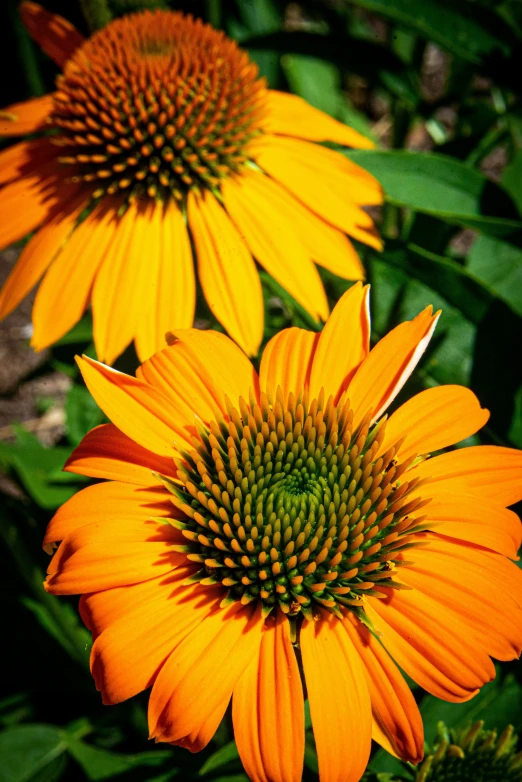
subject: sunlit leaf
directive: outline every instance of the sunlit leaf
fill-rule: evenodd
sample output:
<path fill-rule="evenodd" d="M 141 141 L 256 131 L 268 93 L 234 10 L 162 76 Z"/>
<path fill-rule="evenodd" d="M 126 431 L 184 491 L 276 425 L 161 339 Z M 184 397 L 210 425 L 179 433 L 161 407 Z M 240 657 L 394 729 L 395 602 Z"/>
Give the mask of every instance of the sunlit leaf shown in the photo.
<path fill-rule="evenodd" d="M 344 153 L 352 160 L 368 170 L 380 180 L 390 203 L 435 216 L 453 223 L 469 227 L 488 234 L 507 237 L 522 229 L 522 225 L 515 205 L 506 191 L 486 178 L 482 173 L 452 158 L 436 154 L 404 151 L 351 150 Z"/>

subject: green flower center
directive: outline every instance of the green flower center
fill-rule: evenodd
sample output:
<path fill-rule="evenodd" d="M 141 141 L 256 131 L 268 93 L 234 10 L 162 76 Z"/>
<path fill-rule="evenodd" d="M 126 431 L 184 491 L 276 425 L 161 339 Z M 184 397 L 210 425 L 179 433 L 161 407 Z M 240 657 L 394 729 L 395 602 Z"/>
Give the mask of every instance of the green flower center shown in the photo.
<path fill-rule="evenodd" d="M 508 726 L 498 738 L 496 731 L 483 731 L 483 722 L 479 722 L 460 731 L 448 731 L 441 722 L 438 727 L 438 738 L 432 753 L 428 754 L 419 769 L 415 782 L 522 782 L 522 753 L 516 753 L 517 737 L 514 733 L 512 726 Z"/>
<path fill-rule="evenodd" d="M 167 482 L 177 506 L 186 514 L 186 521 L 172 522 L 182 529 L 188 545 L 180 547 L 189 559 L 202 565 L 193 580 L 227 587 L 227 600 L 239 600 L 244 604 L 259 599 L 268 613 L 277 603 L 285 613 L 311 615 L 314 603 L 338 613 L 340 605 L 356 611 L 362 607 L 365 595 L 386 597 L 382 589 L 397 587 L 393 571 L 403 563 L 400 553 L 413 544 L 411 534 L 427 528 L 417 513 L 427 500 L 409 498 L 419 479 L 406 480 L 404 475 L 412 460 L 396 464 L 394 447 L 381 454 L 385 421 L 370 427 L 370 415 L 355 427 L 349 401 L 336 406 L 332 399 L 296 399 L 292 394 L 284 401 L 279 390 L 273 403 L 262 393 L 260 402 L 240 400 L 238 408 L 229 407 L 228 416 L 199 429 L 194 448 L 178 465 L 179 483 Z"/>

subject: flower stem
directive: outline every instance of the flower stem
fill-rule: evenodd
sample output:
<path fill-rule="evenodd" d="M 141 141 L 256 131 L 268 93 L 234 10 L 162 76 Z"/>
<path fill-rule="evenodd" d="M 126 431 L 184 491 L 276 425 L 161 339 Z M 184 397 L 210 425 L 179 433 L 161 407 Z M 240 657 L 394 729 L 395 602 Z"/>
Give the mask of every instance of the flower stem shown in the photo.
<path fill-rule="evenodd" d="M 87 23 L 91 31 L 94 31 L 104 27 L 111 21 L 112 16 L 107 3 L 107 0 L 80 0 L 80 4 Z"/>

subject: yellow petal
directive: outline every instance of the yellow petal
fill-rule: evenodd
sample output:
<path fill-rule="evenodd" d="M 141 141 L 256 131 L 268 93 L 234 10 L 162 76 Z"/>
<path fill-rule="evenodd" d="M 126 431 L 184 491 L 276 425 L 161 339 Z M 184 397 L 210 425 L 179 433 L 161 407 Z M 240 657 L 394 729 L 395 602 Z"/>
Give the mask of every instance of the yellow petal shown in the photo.
<path fill-rule="evenodd" d="M 274 90 L 267 90 L 267 111 L 266 132 L 296 137 L 311 141 L 329 141 L 355 148 L 368 149 L 376 146 L 372 141 L 355 130 L 334 119 L 318 109 L 313 107 L 299 96 Z"/>
<path fill-rule="evenodd" d="M 261 284 L 252 256 L 230 219 L 212 194 L 206 191 L 201 197 L 190 191 L 188 199 L 188 221 L 197 251 L 199 277 L 207 303 L 214 315 L 225 327 L 246 353 L 251 357 L 257 353 L 262 338 L 264 317 Z"/>

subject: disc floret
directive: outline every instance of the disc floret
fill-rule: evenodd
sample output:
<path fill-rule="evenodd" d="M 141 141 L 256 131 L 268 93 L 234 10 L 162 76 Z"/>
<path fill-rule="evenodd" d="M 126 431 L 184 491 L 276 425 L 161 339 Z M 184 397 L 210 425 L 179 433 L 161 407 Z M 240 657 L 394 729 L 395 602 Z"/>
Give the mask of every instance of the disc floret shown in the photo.
<path fill-rule="evenodd" d="M 496 730 L 484 730 L 484 723 L 480 721 L 460 730 L 448 730 L 442 722 L 438 725 L 437 739 L 432 750 L 426 757 L 419 769 L 415 782 L 522 782 L 522 753 L 516 751 L 518 737 L 514 732 L 513 726 L 507 726 L 499 736 Z"/>
<path fill-rule="evenodd" d="M 246 147 L 250 139 L 259 133 L 264 104 L 265 84 L 258 76 L 257 66 L 225 35 L 200 21 L 178 12 L 157 10 L 134 13 L 114 21 L 87 40 L 68 61 L 62 75 L 58 77 L 51 122 L 60 132 L 53 140 L 62 148 L 61 162 L 68 165 L 67 177 L 91 184 L 94 197 L 121 192 L 130 197 L 144 196 L 182 199 L 189 188 L 212 188 L 218 186 L 222 178 L 238 171 L 247 159 Z"/>
<path fill-rule="evenodd" d="M 357 427 L 348 399 L 336 405 L 331 397 L 325 402 L 323 393 L 311 401 L 306 393 L 299 400 L 291 393 L 285 401 L 279 388 L 274 399 L 262 392 L 258 403 L 252 394 L 248 403 L 241 398 L 237 409 L 228 403 L 227 415 L 199 428 L 193 450 L 177 463 L 179 482 L 165 482 L 187 519 L 172 522 L 182 530 L 188 544 L 177 548 L 202 567 L 191 579 L 206 585 L 220 584 L 229 590 L 224 602 L 240 600 L 243 605 L 259 599 L 267 613 L 277 604 L 286 614 L 311 616 L 314 604 L 338 613 L 341 606 L 357 612 L 362 607 L 365 596 L 386 597 L 386 588 L 402 588 L 394 577 L 394 569 L 403 563 L 401 553 L 413 544 L 411 534 L 426 528 L 417 513 L 427 500 L 409 497 L 419 480 L 404 478 L 412 459 L 397 464 L 395 446 L 381 455 L 385 421 L 371 426 L 371 411 Z"/>

